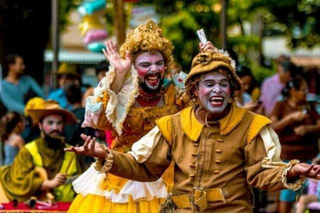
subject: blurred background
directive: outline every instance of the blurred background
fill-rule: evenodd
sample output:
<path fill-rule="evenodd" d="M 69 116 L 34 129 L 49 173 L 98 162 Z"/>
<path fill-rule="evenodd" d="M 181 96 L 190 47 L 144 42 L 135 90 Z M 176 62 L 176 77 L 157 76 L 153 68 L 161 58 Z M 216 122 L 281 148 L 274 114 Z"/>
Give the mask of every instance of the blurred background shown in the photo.
<path fill-rule="evenodd" d="M 45 74 L 52 71 L 51 63 L 54 59 L 54 45 L 58 48 L 59 63 L 64 62 L 77 64 L 81 67 L 79 71 L 91 74 L 86 69 L 87 65 L 94 64 L 104 59 L 99 50 L 97 55 L 89 51 L 83 37 L 84 31 L 94 28 L 106 29 L 107 33 L 106 39 L 112 39 L 121 44 L 127 31 L 151 18 L 159 23 L 165 34 L 173 43 L 175 47 L 174 54 L 175 59 L 185 72 L 189 71 L 191 59 L 198 51 L 198 40 L 196 30 L 203 28 L 207 36 L 217 47 L 226 49 L 237 54 L 239 64 L 244 64 L 251 67 L 259 84 L 267 76 L 275 72 L 272 60 L 282 54 L 288 54 L 292 56 L 295 64 L 307 70 L 320 67 L 320 35 L 319 10 L 320 2 L 316 0 L 245 0 L 199 0 L 195 1 L 187 0 L 146 0 L 142 1 L 132 0 L 105 1 L 99 8 L 87 4 L 87 11 L 78 12 L 90 1 L 70 0 L 27 0 L 0 0 L 0 61 L 2 62 L 7 54 L 15 52 L 23 56 L 26 66 L 26 73 L 32 76 L 40 83 L 45 82 Z M 53 44 L 54 39 L 58 44 Z"/>

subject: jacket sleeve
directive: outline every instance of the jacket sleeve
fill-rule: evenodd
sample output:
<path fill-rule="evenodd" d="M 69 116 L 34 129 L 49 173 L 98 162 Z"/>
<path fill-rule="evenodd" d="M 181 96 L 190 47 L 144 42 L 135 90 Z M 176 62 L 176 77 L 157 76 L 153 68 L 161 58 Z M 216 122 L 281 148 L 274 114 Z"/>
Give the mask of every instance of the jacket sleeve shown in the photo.
<path fill-rule="evenodd" d="M 24 201 L 28 199 L 41 189 L 40 188 L 44 180 L 40 178 L 37 172 L 36 172 L 32 157 L 28 150 L 23 147 L 19 152 L 11 166 L 5 166 L 0 168 L 0 180 L 6 194 L 10 200 L 16 199 L 19 201 Z"/>
<path fill-rule="evenodd" d="M 115 67 L 111 64 L 108 72 L 98 85 L 94 90 L 94 95 L 87 97 L 86 102 L 86 107 L 85 118 L 82 127 L 88 127 L 97 128 L 103 130 L 108 130 L 115 129 L 120 136 L 122 133 L 123 124 L 126 118 L 131 106 L 134 104 L 136 96 L 138 95 L 138 79 L 137 72 L 132 65 L 130 71 L 125 78 L 122 86 L 118 94 L 117 94 L 111 90 L 111 86 L 115 78 Z"/>
<path fill-rule="evenodd" d="M 287 180 L 286 174 L 291 168 L 294 164 L 298 163 L 297 159 L 292 161 L 287 164 L 281 161 L 279 156 L 281 152 L 279 143 L 277 137 L 275 137 L 274 132 L 269 126 L 265 126 L 261 131 L 259 135 L 252 141 L 246 145 L 245 150 L 246 168 L 245 168 L 247 175 L 247 181 L 251 186 L 265 190 L 274 191 L 286 188 L 294 190 L 298 190 L 304 182 L 304 178 L 299 178 L 291 182 Z"/>
<path fill-rule="evenodd" d="M 143 182 L 147 182 L 154 181 L 160 178 L 165 171 L 171 163 L 170 149 L 169 145 L 159 131 L 157 126 L 146 135 L 133 145 L 131 152 L 127 153 L 122 153 L 114 151 L 108 151 L 111 153 L 112 157 L 110 168 L 107 172 L 121 177 L 137 181 Z"/>

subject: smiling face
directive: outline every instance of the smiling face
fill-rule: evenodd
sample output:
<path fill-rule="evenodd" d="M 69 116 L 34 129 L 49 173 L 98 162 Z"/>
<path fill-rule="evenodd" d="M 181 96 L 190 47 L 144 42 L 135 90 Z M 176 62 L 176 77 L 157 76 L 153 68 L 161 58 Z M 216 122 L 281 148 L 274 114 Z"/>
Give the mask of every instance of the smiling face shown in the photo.
<path fill-rule="evenodd" d="M 165 67 L 164 59 L 161 53 L 157 51 L 155 52 L 144 52 L 138 55 L 136 59 L 135 60 L 135 69 L 137 70 L 139 78 L 140 85 L 143 90 L 147 92 L 156 92 L 160 90 L 166 68 Z"/>
<path fill-rule="evenodd" d="M 200 108 L 204 108 L 208 112 L 214 117 L 218 117 L 225 112 L 231 98 L 231 88 L 229 80 L 226 73 L 224 71 L 220 72 L 213 72 L 205 74 L 201 77 L 198 88 L 195 93 L 199 100 L 199 104 Z"/>

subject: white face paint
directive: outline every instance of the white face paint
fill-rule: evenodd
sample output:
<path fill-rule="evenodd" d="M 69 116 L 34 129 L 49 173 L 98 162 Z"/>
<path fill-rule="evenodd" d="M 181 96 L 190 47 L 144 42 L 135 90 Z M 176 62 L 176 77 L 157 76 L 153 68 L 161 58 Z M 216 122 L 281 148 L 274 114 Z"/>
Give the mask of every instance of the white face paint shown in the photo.
<path fill-rule="evenodd" d="M 135 69 L 137 70 L 139 78 L 140 84 L 144 85 L 147 89 L 151 91 L 155 91 L 159 89 L 161 87 L 161 83 L 164 77 L 165 70 L 165 66 L 164 59 L 161 53 L 157 51 L 153 53 L 149 52 L 145 52 L 139 55 L 138 56 L 135 61 Z"/>
<path fill-rule="evenodd" d="M 59 136 L 63 134 L 63 130 L 64 126 L 63 118 L 61 115 L 57 115 L 53 114 L 53 115 L 46 116 L 40 124 L 39 122 L 39 128 L 44 131 L 45 134 L 52 136 Z"/>
<path fill-rule="evenodd" d="M 208 73 L 203 75 L 199 83 L 198 89 L 195 92 L 199 99 L 199 103 L 200 107 L 206 109 L 206 112 L 207 111 L 214 116 L 218 116 L 223 113 L 224 113 L 227 108 L 229 101 L 231 97 L 231 90 L 230 83 L 228 79 L 225 75 L 218 73 Z"/>

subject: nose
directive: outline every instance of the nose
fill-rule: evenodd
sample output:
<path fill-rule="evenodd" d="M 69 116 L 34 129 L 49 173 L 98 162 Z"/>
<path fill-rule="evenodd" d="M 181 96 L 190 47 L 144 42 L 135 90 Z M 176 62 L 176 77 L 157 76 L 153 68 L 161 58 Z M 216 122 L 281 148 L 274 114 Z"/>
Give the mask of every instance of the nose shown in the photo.
<path fill-rule="evenodd" d="M 158 71 L 158 68 L 156 64 L 152 64 L 150 67 L 150 71 Z"/>
<path fill-rule="evenodd" d="M 220 84 L 219 86 L 218 84 L 214 86 L 212 91 L 216 94 L 222 93 L 220 92 L 222 91 L 220 86 Z"/>
<path fill-rule="evenodd" d="M 56 123 L 55 122 L 52 126 L 52 130 L 57 130 L 59 125 Z"/>

